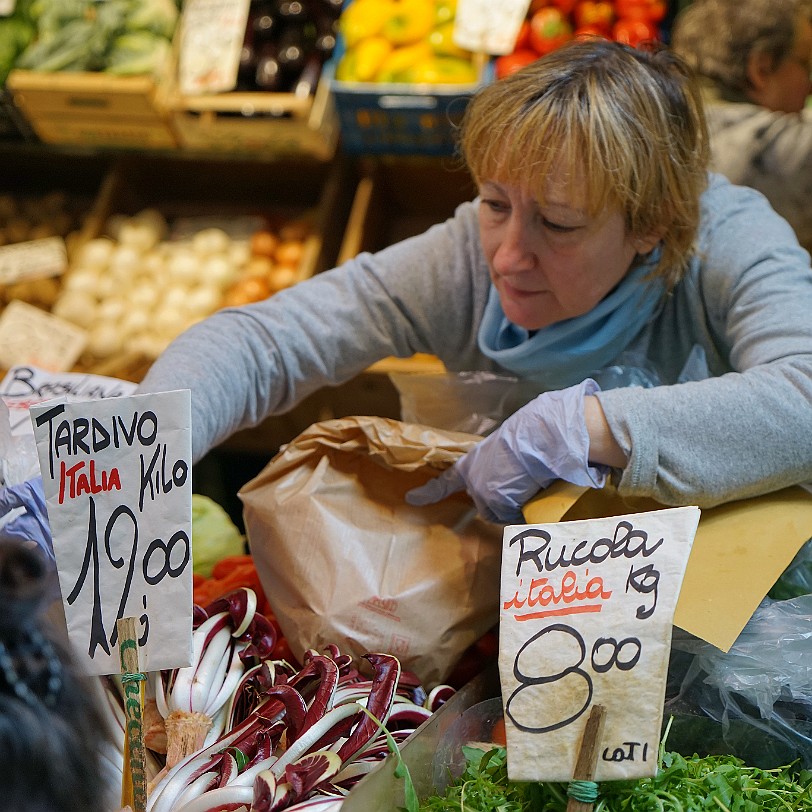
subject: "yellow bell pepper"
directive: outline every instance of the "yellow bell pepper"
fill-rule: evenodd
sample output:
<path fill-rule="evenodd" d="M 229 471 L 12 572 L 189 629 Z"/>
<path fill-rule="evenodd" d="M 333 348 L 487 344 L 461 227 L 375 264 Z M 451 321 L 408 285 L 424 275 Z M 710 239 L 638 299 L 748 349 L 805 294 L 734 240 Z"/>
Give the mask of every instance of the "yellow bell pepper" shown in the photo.
<path fill-rule="evenodd" d="M 351 51 L 354 55 L 354 77 L 346 81 L 371 82 L 385 61 L 393 49 L 392 44 L 385 38 L 381 36 L 374 36 L 363 39 Z"/>
<path fill-rule="evenodd" d="M 432 54 L 431 48 L 427 41 L 423 41 L 414 44 L 393 49 L 384 60 L 375 76 L 375 82 L 393 82 L 410 81 L 403 78 L 404 74 L 415 65 L 430 58 Z"/>
<path fill-rule="evenodd" d="M 382 34 L 386 37 L 395 45 L 405 45 L 426 39 L 434 26 L 436 13 L 434 0 L 397 0 L 393 14 L 389 18 L 383 26 Z"/>
<path fill-rule="evenodd" d="M 364 38 L 379 35 L 399 4 L 392 0 L 355 0 L 342 11 L 338 21 L 339 30 L 348 49 L 353 47 Z"/>
<path fill-rule="evenodd" d="M 452 56 L 462 58 L 470 58 L 471 52 L 462 48 L 456 44 L 453 38 L 454 20 L 436 26 L 429 34 L 428 39 L 434 53 L 439 56 Z"/>
<path fill-rule="evenodd" d="M 435 25 L 441 25 L 454 19 L 456 15 L 457 5 L 457 0 L 436 0 L 435 19 Z"/>
<path fill-rule="evenodd" d="M 437 56 L 424 60 L 409 68 L 407 81 L 417 84 L 474 84 L 478 79 L 476 69 L 470 61 L 454 57 L 441 57 Z"/>

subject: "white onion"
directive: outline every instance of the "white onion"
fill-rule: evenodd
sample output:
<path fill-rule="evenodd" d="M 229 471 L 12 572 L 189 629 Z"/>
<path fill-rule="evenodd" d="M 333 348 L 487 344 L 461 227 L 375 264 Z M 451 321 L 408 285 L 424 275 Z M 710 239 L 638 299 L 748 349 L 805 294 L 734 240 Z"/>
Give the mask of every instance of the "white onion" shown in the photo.
<path fill-rule="evenodd" d="M 192 243 L 194 251 L 202 256 L 207 256 L 213 254 L 226 252 L 231 244 L 231 240 L 227 233 L 223 230 L 218 228 L 207 228 L 199 231 L 192 237 Z"/>
<path fill-rule="evenodd" d="M 67 290 L 62 292 L 52 308 L 52 314 L 85 328 L 89 328 L 96 318 L 96 299 L 89 292 L 81 290 Z"/>
<path fill-rule="evenodd" d="M 201 286 L 190 291 L 186 300 L 185 305 L 186 313 L 192 316 L 198 316 L 210 314 L 217 308 L 221 300 L 221 294 L 219 290 L 210 286 Z"/>
<path fill-rule="evenodd" d="M 77 259 L 77 265 L 87 266 L 95 268 L 103 268 L 107 266 L 117 244 L 112 239 L 105 237 L 99 237 L 90 240 L 81 247 Z"/>
<path fill-rule="evenodd" d="M 123 337 L 117 324 L 109 322 L 99 322 L 91 329 L 88 341 L 88 349 L 95 356 L 99 358 L 107 358 L 121 351 L 123 344 Z"/>
<path fill-rule="evenodd" d="M 170 256 L 167 265 L 167 270 L 173 281 L 193 282 L 196 281 L 200 273 L 200 259 L 195 254 L 184 251 L 177 251 Z"/>
<path fill-rule="evenodd" d="M 122 319 L 128 310 L 129 306 L 126 300 L 120 297 L 109 297 L 99 303 L 97 310 L 98 318 L 105 321 L 114 322 Z"/>
<path fill-rule="evenodd" d="M 152 320 L 149 313 L 145 309 L 131 307 L 122 320 L 121 329 L 128 337 L 134 336 L 149 330 Z"/>
<path fill-rule="evenodd" d="M 128 295 L 128 300 L 133 307 L 149 310 L 157 304 L 158 298 L 158 291 L 152 283 L 146 281 L 137 283 L 130 291 Z"/>
<path fill-rule="evenodd" d="M 232 283 L 236 278 L 238 274 L 237 268 L 225 255 L 214 255 L 205 260 L 200 271 L 200 278 L 206 282 L 217 285 L 222 289 Z"/>
<path fill-rule="evenodd" d="M 117 246 L 112 253 L 109 263 L 109 267 L 119 279 L 125 274 L 134 274 L 140 269 L 142 252 L 133 246 L 121 243 Z"/>
<path fill-rule="evenodd" d="M 72 291 L 86 293 L 95 296 L 101 274 L 98 269 L 91 267 L 75 267 L 69 272 L 65 278 L 63 288 L 66 291 Z"/>

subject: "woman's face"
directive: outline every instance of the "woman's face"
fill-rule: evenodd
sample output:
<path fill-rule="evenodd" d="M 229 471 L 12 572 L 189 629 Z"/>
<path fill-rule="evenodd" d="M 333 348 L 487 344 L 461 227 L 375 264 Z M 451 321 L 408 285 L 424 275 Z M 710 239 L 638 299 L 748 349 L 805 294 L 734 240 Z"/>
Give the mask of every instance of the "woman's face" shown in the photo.
<path fill-rule="evenodd" d="M 586 202 L 575 183 L 572 187 L 558 183 L 553 179 L 547 186 L 544 206 L 540 206 L 531 194 L 517 187 L 490 180 L 480 184 L 479 224 L 481 241 L 493 283 L 500 297 L 503 310 L 509 321 L 530 330 L 540 329 L 560 321 L 587 313 L 605 297 L 627 273 L 636 255 L 650 251 L 658 240 L 633 240 L 627 231 L 623 214 L 618 210 L 605 211 L 594 217 L 588 215 Z"/>
<path fill-rule="evenodd" d="M 759 90 L 761 98 L 754 99 L 770 110 L 791 113 L 797 113 L 804 109 L 807 99 L 812 89 L 812 24 L 804 19 L 799 22 L 794 46 L 791 54 L 779 63 L 774 70 L 767 72 L 763 80 L 763 85 Z"/>

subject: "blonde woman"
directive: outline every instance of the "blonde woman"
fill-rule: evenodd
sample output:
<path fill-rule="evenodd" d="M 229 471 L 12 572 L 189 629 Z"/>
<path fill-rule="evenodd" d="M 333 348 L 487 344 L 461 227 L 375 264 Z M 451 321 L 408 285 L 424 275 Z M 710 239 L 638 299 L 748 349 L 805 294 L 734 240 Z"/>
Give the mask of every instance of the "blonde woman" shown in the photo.
<path fill-rule="evenodd" d="M 672 37 L 672 47 L 701 75 L 712 149 L 711 167 L 735 182 L 754 187 L 766 195 L 775 209 L 792 224 L 803 246 L 812 250 L 812 110 L 805 109 L 812 86 L 812 2 L 808 0 L 696 0 L 676 17 Z"/>
<path fill-rule="evenodd" d="M 537 394 L 449 469 L 407 497 L 414 504 L 433 502 L 461 489 L 468 492 L 482 515 L 500 522 L 521 521 L 521 506 L 557 478 L 598 488 L 613 483 L 624 496 L 650 496 L 666 504 L 712 506 L 812 479 L 812 269 L 790 226 L 756 192 L 707 173 L 707 132 L 691 72 L 674 53 L 638 51 L 615 42 L 576 42 L 481 90 L 468 107 L 461 135 L 462 152 L 479 187 L 479 196 L 425 233 L 373 254 L 366 253 L 256 304 L 223 310 L 185 332 L 159 357 L 140 386 L 142 391 L 191 389 L 193 450 L 196 460 L 234 432 L 289 409 L 318 387 L 342 383 L 388 355 L 437 354 L 451 372 L 490 371 L 535 387 Z M 641 385 L 616 387 L 616 368 L 642 370 Z"/>

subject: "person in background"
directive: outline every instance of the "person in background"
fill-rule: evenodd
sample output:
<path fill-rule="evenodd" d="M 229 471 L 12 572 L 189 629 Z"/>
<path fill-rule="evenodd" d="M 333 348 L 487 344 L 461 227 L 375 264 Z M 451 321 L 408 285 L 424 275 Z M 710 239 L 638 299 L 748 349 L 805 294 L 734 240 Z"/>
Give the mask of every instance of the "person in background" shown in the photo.
<path fill-rule="evenodd" d="M 138 391 L 191 390 L 194 461 L 235 432 L 290 409 L 316 389 L 349 380 L 382 358 L 427 353 L 438 355 L 450 372 L 484 371 L 519 379 L 539 392 L 450 467 L 405 497 L 414 505 L 428 504 L 464 489 L 484 518 L 503 523 L 522 521 L 522 506 L 557 479 L 597 489 L 610 485 L 624 497 L 651 497 L 666 505 L 712 505 L 768 493 L 812 478 L 812 268 L 792 229 L 760 193 L 707 172 L 708 136 L 693 72 L 669 49 L 638 50 L 619 43 L 595 39 L 573 42 L 477 92 L 466 108 L 460 147 L 480 193 L 444 223 L 374 254 L 368 252 L 253 305 L 223 309 L 181 334 L 153 364 Z"/>
<path fill-rule="evenodd" d="M 805 107 L 812 88 L 812 2 L 808 0 L 695 0 L 676 16 L 670 45 L 702 77 L 704 102 L 711 138 L 711 168 L 726 175 L 733 182 L 750 186 L 764 193 L 775 209 L 790 222 L 803 246 L 812 251 L 812 110 Z"/>
<path fill-rule="evenodd" d="M 15 540 L 3 540 L 0 544 L 0 720 L 0 809 L 4 812 L 107 812 L 109 807 L 101 777 L 100 745 L 107 729 L 93 692 L 83 676 L 76 671 L 70 654 L 52 634 L 43 617 L 47 595 L 53 591 L 48 580 L 57 576 L 40 547 Z"/>

